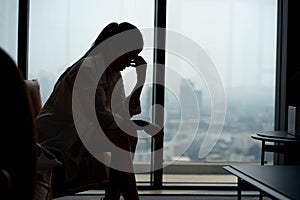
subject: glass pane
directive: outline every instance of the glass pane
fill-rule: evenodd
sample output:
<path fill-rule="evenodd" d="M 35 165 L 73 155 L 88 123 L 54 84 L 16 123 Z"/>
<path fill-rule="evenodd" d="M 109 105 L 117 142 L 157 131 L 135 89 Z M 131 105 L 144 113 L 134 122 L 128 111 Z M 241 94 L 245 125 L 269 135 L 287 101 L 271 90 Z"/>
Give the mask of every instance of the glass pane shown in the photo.
<path fill-rule="evenodd" d="M 17 38 L 18 30 L 18 1 L 16 0 L 0 0 L 0 31 L 0 47 L 9 54 L 16 63 L 17 63 L 17 52 L 18 36 Z"/>
<path fill-rule="evenodd" d="M 29 61 L 29 78 L 38 78 L 41 88 L 42 102 L 44 103 L 48 97 L 59 75 L 69 66 L 78 59 L 85 53 L 104 26 L 113 21 L 118 22 L 127 21 L 132 23 L 142 30 L 153 27 L 154 21 L 154 1 L 122 0 L 113 1 L 95 0 L 89 0 L 85 1 L 79 0 L 30 0 L 30 18 Z M 150 161 L 149 157 L 143 155 L 143 151 L 150 151 L 148 145 L 150 138 L 146 137 L 142 137 L 138 144 L 135 160 L 137 164 L 141 163 L 149 165 Z M 127 95 L 134 85 L 135 81 L 134 73 L 129 68 L 122 72 L 124 79 Z M 151 86 L 147 85 L 142 94 L 142 109 L 147 111 L 151 104 L 152 96 Z M 153 49 L 144 49 L 141 54 L 149 64 L 147 79 L 152 79 L 152 69 Z M 153 44 L 153 38 L 147 36 L 144 39 L 147 44 Z M 136 118 L 142 119 L 149 119 L 148 114 L 143 113 Z"/>
<path fill-rule="evenodd" d="M 185 55 L 179 55 L 167 50 L 166 59 L 166 80 L 165 105 L 166 113 L 164 162 L 173 164 L 171 169 L 175 169 L 175 160 L 179 169 L 188 173 L 187 166 L 191 164 L 202 165 L 233 162 L 249 162 L 260 163 L 260 143 L 251 139 L 251 135 L 258 131 L 274 129 L 275 74 L 277 19 L 277 0 L 272 0 L 174 0 L 167 3 L 167 30 L 180 34 L 176 44 L 178 49 L 186 48 Z M 217 114 L 225 117 L 224 125 L 220 135 L 216 132 L 209 132 L 209 126 L 211 122 L 213 108 L 215 98 L 224 91 L 224 101 L 226 112 Z M 174 42 L 174 33 L 170 32 L 167 36 L 167 47 L 171 47 Z M 197 62 L 201 66 L 193 66 L 193 62 L 185 58 L 196 56 L 200 52 Z M 210 142 L 213 148 L 199 150 L 202 145 L 206 146 L 205 142 Z M 269 163 L 273 161 L 271 155 L 267 157 Z M 190 46 L 184 46 L 188 43 L 182 41 L 191 41 Z M 223 87 L 217 86 L 220 81 Z M 165 174 L 171 170 L 164 170 Z M 213 91 L 217 91 L 215 97 Z"/>

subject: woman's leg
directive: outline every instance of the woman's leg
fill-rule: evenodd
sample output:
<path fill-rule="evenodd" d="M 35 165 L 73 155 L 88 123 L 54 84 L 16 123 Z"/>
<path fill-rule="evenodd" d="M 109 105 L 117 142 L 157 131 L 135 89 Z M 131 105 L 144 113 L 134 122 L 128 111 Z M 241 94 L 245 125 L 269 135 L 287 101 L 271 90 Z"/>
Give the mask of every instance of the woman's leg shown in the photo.
<path fill-rule="evenodd" d="M 111 152 L 111 166 L 109 174 L 109 182 L 107 187 L 105 191 L 105 200 L 119 200 L 121 192 L 125 200 L 138 200 L 139 198 L 137 190 L 136 183 L 135 175 L 133 169 L 133 158 L 137 143 L 137 137 L 130 136 L 123 132 L 117 134 L 114 133 L 110 134 L 106 134 L 109 138 L 118 148 L 113 148 Z M 120 148 L 124 150 L 124 151 L 117 149 Z"/>

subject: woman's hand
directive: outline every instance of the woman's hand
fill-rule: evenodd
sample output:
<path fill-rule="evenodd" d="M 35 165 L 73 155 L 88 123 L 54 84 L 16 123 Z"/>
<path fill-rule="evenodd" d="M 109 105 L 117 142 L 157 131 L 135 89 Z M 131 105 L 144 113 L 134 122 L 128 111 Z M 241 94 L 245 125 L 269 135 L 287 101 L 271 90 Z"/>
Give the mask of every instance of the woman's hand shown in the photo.
<path fill-rule="evenodd" d="M 135 65 L 137 76 L 138 83 L 139 82 L 145 82 L 146 74 L 147 67 L 147 63 L 144 59 L 143 57 L 139 56 L 134 59 Z"/>
<path fill-rule="evenodd" d="M 138 56 L 134 59 L 135 65 L 135 67 L 141 66 L 142 65 L 147 64 L 147 63 L 142 56 Z"/>
<path fill-rule="evenodd" d="M 140 106 L 140 96 L 145 82 L 146 76 L 147 64 L 145 60 L 141 56 L 137 56 L 133 61 L 135 65 L 132 67 L 135 67 L 137 76 L 137 81 L 135 86 L 130 96 L 129 107 L 133 109 L 138 108 L 136 107 Z"/>

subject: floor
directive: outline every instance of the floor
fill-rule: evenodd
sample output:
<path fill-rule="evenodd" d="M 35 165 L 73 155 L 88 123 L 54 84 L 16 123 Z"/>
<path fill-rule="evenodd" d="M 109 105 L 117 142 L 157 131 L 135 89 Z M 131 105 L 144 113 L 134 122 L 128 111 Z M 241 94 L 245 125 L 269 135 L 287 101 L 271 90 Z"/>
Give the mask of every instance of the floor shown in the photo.
<path fill-rule="evenodd" d="M 187 200 L 233 200 L 237 199 L 236 192 L 216 191 L 190 190 L 154 190 L 150 191 L 139 191 L 140 196 L 142 200 L 182 200 L 180 199 Z M 52 200 L 100 200 L 100 198 L 104 196 L 104 191 L 100 190 L 94 191 L 88 191 L 74 195 L 67 196 L 54 199 Z M 258 192 L 243 192 L 242 200 L 259 200 Z M 271 200 L 267 197 L 263 197 L 263 200 Z M 123 198 L 120 199 L 123 200 Z"/>
<path fill-rule="evenodd" d="M 140 200 L 237 200 L 237 197 L 235 196 L 140 196 Z M 71 196 L 62 198 L 58 199 L 54 199 L 57 200 L 102 200 L 100 199 L 104 196 Z M 244 196 L 243 195 L 242 200 L 259 200 L 259 197 L 255 196 Z M 263 200 L 271 200 L 269 199 L 264 197 Z M 121 196 L 120 200 L 124 200 Z"/>
<path fill-rule="evenodd" d="M 202 190 L 194 189 L 172 189 L 154 190 L 146 189 L 144 190 L 139 190 L 139 194 L 141 195 L 141 200 L 146 199 L 182 199 L 186 200 L 193 199 L 205 199 L 209 200 L 214 199 L 227 199 L 237 199 L 236 194 L 238 193 L 233 190 L 220 191 L 222 190 L 210 190 L 200 189 Z M 216 175 L 207 175 L 175 174 L 167 174 L 163 176 L 163 182 L 167 185 L 172 183 L 172 185 L 181 184 L 189 184 L 195 183 L 200 184 L 228 184 L 235 185 L 237 182 L 237 178 L 232 175 L 222 175 L 224 174 Z M 87 200 L 99 200 L 104 194 L 104 190 L 91 190 L 82 192 L 72 196 L 68 196 L 55 199 L 56 200 L 80 200 L 78 199 Z M 258 199 L 258 192 L 254 191 L 243 191 L 243 199 L 248 200 L 253 200 Z M 150 179 L 149 175 L 145 175 L 137 174 L 136 178 L 138 182 L 149 182 Z M 270 199 L 264 196 L 263 200 L 268 200 Z"/>

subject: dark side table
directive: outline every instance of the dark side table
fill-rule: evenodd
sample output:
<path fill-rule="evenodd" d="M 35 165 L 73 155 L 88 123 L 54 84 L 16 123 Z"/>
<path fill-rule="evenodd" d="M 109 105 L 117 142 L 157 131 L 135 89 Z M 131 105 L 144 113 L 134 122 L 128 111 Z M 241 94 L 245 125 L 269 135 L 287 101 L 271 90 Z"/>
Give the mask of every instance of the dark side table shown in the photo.
<path fill-rule="evenodd" d="M 266 131 L 262 132 L 258 132 L 250 137 L 254 139 L 259 140 L 262 142 L 261 151 L 261 165 L 264 165 L 265 153 L 266 152 L 273 152 L 287 155 L 288 154 L 294 155 L 296 156 L 298 149 L 299 151 L 300 138 L 294 136 L 286 131 Z M 266 144 L 266 142 L 270 142 L 274 143 L 273 145 L 269 144 Z"/>
<path fill-rule="evenodd" d="M 300 189 L 300 166 L 287 166 L 263 165 L 265 166 L 257 165 L 231 165 L 229 166 L 224 166 L 223 168 L 238 178 L 238 200 L 241 200 L 242 194 L 243 184 L 247 183 L 254 187 L 257 190 L 267 195 L 272 199 L 281 200 L 299 200 L 300 198 L 299 187 Z M 262 199 L 262 196 L 259 197 Z"/>

